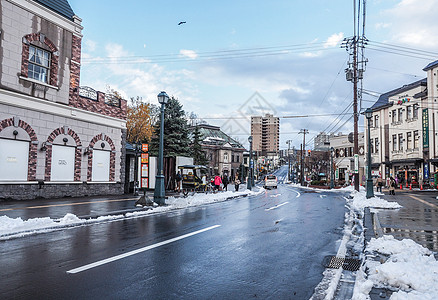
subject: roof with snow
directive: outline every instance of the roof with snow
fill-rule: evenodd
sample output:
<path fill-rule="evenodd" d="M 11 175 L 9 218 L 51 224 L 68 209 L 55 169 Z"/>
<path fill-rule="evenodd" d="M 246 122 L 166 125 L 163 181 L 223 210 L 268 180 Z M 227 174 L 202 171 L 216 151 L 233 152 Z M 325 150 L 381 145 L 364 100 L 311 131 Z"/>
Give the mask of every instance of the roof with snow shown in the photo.
<path fill-rule="evenodd" d="M 225 133 L 221 131 L 220 127 L 206 124 L 200 124 L 198 126 L 201 136 L 201 143 L 205 145 L 216 145 L 223 146 L 228 143 L 232 148 L 238 148 L 245 149 L 240 143 L 229 136 Z"/>
<path fill-rule="evenodd" d="M 388 92 L 380 95 L 379 99 L 376 102 L 371 108 L 371 109 L 376 110 L 380 108 L 384 107 L 390 104 L 389 99 L 390 97 L 409 90 L 419 86 L 427 86 L 427 78 L 426 78 L 419 80 L 410 84 L 405 85 L 401 87 Z M 419 94 L 415 95 L 416 96 Z"/>
<path fill-rule="evenodd" d="M 73 21 L 73 17 L 75 14 L 67 0 L 33 0 L 36 2 L 65 17 Z"/>

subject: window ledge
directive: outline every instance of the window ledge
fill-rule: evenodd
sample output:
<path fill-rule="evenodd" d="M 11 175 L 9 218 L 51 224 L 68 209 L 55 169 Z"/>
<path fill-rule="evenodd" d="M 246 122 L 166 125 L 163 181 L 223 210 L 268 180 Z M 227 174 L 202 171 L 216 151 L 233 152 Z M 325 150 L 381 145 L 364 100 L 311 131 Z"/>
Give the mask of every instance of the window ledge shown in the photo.
<path fill-rule="evenodd" d="M 59 90 L 59 87 L 48 84 L 34 79 L 28 78 L 23 76 L 19 76 L 20 79 L 26 81 L 36 84 L 46 87 L 51 88 L 57 90 Z"/>

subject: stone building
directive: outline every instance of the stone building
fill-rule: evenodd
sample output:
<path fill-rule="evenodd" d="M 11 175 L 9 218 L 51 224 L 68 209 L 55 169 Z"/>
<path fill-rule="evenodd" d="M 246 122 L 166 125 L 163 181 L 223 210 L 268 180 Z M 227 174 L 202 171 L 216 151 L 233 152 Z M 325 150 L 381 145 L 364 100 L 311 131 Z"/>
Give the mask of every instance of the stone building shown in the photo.
<path fill-rule="evenodd" d="M 111 94 L 105 94 L 86 87 L 80 87 L 80 74 L 82 30 L 81 19 L 76 16 L 66 0 L 1 0 L 0 37 L 0 199 L 30 199 L 38 197 L 57 197 L 123 193 L 124 163 L 123 145 L 126 133 L 126 101 Z"/>
<path fill-rule="evenodd" d="M 245 150 L 241 144 L 220 130 L 220 127 L 204 124 L 198 125 L 201 136 L 201 145 L 206 154 L 206 157 L 209 162 L 208 164 L 210 175 L 222 175 L 226 174 L 233 179 L 236 173 L 241 173 L 241 166 L 243 162 L 243 153 Z"/>

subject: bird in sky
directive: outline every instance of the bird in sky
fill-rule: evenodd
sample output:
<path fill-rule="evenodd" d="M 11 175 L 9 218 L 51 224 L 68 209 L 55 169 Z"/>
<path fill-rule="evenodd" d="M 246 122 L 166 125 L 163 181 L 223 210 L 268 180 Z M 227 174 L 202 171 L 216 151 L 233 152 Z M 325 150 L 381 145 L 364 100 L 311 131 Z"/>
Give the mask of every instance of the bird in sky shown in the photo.
<path fill-rule="evenodd" d="M 181 25 L 186 23 L 186 21 L 181 21 L 183 22 L 179 22 L 178 25 Z"/>

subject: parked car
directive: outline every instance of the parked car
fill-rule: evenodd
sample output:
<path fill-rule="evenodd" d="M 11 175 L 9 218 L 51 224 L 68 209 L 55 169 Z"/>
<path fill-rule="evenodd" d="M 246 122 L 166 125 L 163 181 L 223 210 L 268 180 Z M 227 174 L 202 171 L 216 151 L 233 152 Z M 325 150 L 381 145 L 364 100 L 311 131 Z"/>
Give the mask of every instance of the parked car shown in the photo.
<path fill-rule="evenodd" d="M 277 188 L 277 177 L 275 175 L 269 174 L 271 175 L 266 175 L 264 181 L 264 188 Z"/>

